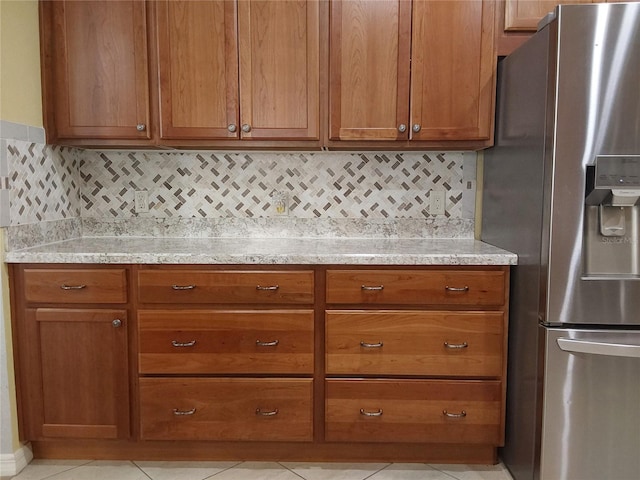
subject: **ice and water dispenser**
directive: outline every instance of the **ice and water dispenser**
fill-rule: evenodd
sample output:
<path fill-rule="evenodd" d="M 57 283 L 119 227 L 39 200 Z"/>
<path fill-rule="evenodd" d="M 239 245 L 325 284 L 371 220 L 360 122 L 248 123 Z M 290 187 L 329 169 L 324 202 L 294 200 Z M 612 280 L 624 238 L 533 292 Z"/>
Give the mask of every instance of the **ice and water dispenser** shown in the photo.
<path fill-rule="evenodd" d="M 640 278 L 640 156 L 598 156 L 593 165 L 587 166 L 586 181 L 585 216 L 583 237 L 584 277 Z"/>

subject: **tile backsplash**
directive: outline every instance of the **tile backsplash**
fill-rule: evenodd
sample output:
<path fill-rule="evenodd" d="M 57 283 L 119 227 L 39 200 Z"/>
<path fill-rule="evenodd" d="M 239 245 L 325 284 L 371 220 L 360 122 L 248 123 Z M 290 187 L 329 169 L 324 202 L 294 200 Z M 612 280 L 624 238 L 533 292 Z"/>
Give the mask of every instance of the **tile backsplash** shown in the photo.
<path fill-rule="evenodd" d="M 83 152 L 80 162 L 82 216 L 98 218 L 156 217 L 237 218 L 257 218 L 278 216 L 274 196 L 283 195 L 288 203 L 289 216 L 297 218 L 369 218 L 373 219 L 408 218 L 423 219 L 431 216 L 429 201 L 430 191 L 439 190 L 445 193 L 445 215 L 450 218 L 463 218 L 463 195 L 475 195 L 475 190 L 463 182 L 463 167 L 465 160 L 475 168 L 475 153 L 393 153 L 389 152 L 357 153 L 320 152 L 316 153 L 236 153 L 202 152 L 198 153 L 122 152 L 88 152 Z M 135 213 L 134 191 L 148 191 L 149 213 Z"/>
<path fill-rule="evenodd" d="M 472 152 L 297 152 L 222 152 L 96 151 L 46 145 L 33 138 L 23 139 L 1 138 L 0 192 L 3 196 L 0 210 L 5 225 L 23 228 L 20 234 L 32 235 L 28 227 L 53 221 L 75 221 L 70 231 L 76 231 L 81 221 L 96 233 L 104 229 L 126 229 L 127 224 L 160 225 L 172 232 L 182 224 L 198 229 L 207 227 L 212 232 L 224 231 L 226 224 L 261 231 L 268 227 L 270 236 L 291 226 L 316 231 L 327 228 L 339 233 L 343 222 L 354 221 L 345 227 L 368 230 L 379 228 L 424 232 L 436 225 L 440 231 L 466 235 L 473 223 L 475 206 L 476 154 Z M 433 191 L 443 192 L 445 199 L 445 215 L 434 215 L 430 207 L 430 196 Z M 135 191 L 144 191 L 148 196 L 149 212 L 135 212 L 134 197 Z M 285 198 L 287 210 L 283 216 L 274 206 L 277 198 Z M 183 223 L 189 219 L 210 222 L 196 226 Z"/>

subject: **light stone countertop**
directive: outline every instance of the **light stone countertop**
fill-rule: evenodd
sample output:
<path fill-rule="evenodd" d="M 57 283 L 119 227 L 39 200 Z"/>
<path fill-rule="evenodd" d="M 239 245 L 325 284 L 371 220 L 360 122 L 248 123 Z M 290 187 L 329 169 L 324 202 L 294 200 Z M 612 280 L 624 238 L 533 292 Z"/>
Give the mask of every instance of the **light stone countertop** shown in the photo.
<path fill-rule="evenodd" d="M 317 264 L 334 265 L 517 265 L 517 255 L 477 240 L 454 238 L 450 239 L 326 238 L 187 238 L 117 237 L 83 237 L 7 252 L 5 261 L 9 263 L 82 263 L 105 264 L 233 264 L 312 265 Z"/>

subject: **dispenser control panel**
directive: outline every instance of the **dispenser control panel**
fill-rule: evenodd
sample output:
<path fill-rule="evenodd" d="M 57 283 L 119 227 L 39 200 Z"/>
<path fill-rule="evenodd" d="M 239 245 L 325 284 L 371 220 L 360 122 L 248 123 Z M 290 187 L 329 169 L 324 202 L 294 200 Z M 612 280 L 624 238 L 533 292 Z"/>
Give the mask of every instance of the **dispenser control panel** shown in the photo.
<path fill-rule="evenodd" d="M 595 188 L 602 189 L 636 189 L 640 188 L 640 155 L 638 156 L 600 156 L 596 157 L 595 168 Z"/>

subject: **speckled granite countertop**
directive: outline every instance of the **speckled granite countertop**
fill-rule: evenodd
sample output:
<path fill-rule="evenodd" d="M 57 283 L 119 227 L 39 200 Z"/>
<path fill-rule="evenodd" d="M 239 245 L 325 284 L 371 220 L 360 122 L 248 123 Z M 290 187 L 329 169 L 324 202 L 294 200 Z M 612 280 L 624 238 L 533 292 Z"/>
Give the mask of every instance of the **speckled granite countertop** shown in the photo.
<path fill-rule="evenodd" d="M 112 264 L 285 264 L 399 265 L 516 265 L 517 255 L 482 242 L 471 239 L 414 239 L 330 238 L 161 238 L 139 237 L 82 237 L 19 250 L 6 252 L 5 263 L 89 263 Z"/>

